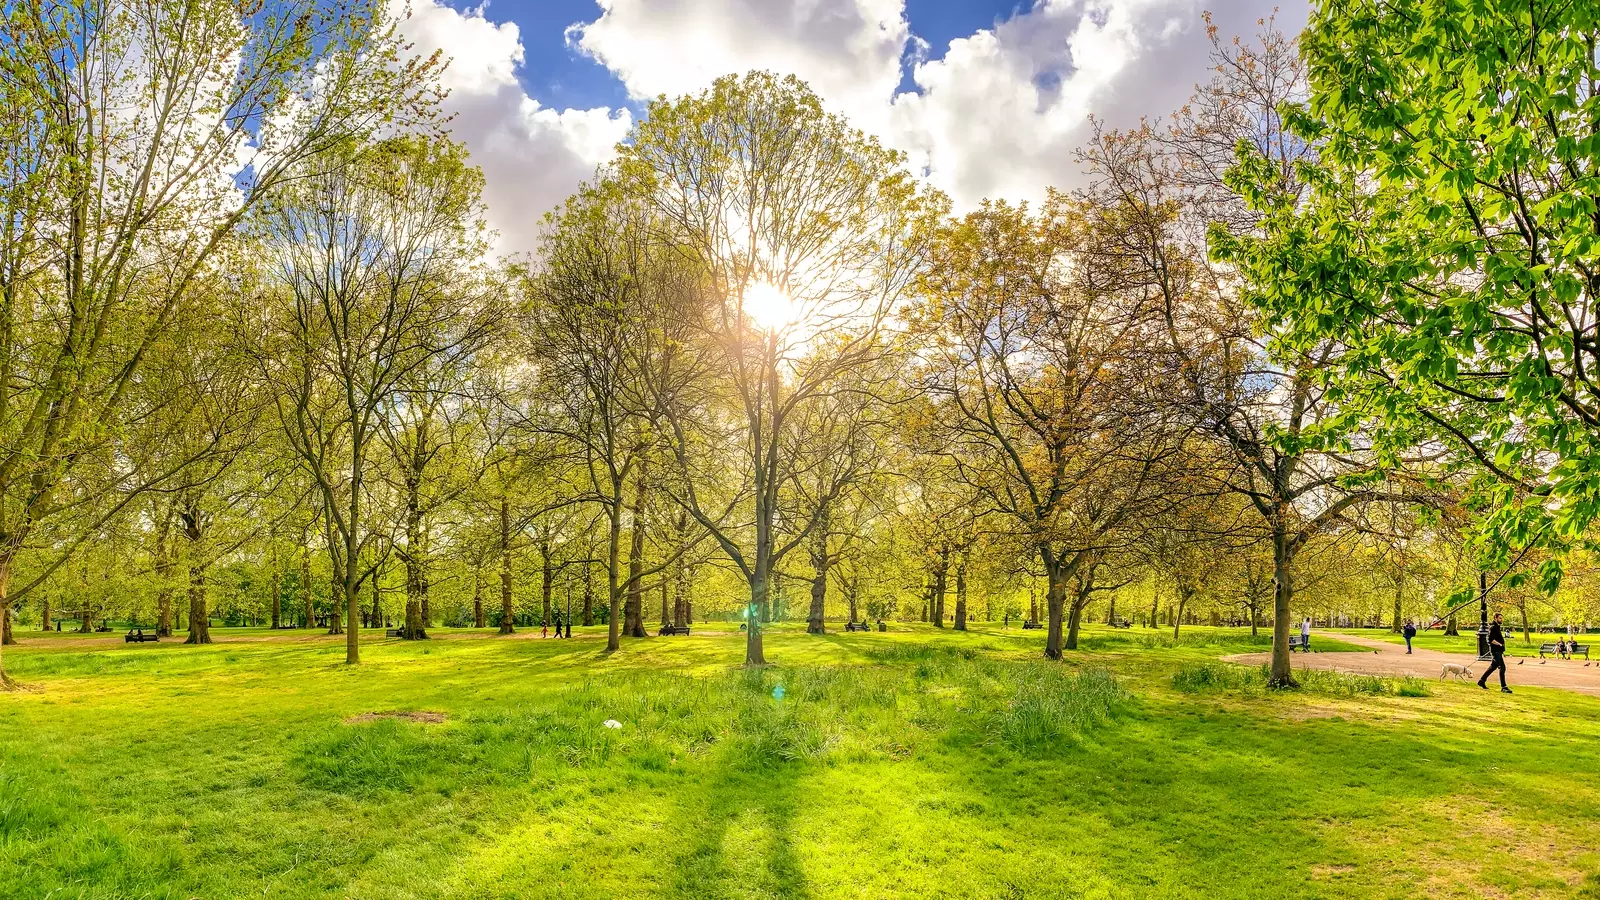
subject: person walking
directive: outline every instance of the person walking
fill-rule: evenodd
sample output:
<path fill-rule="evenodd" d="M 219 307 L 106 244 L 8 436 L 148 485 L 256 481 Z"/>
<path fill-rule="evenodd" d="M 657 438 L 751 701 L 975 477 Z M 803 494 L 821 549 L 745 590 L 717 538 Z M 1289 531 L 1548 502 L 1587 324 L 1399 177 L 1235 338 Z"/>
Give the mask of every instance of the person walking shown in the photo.
<path fill-rule="evenodd" d="M 1487 681 L 1490 675 L 1498 670 L 1502 693 L 1513 693 L 1506 685 L 1506 668 L 1504 660 L 1505 645 L 1502 627 L 1502 615 L 1496 612 L 1490 627 L 1488 638 L 1492 661 L 1491 666 L 1485 672 L 1478 682 L 1480 688 L 1487 689 Z"/>
<path fill-rule="evenodd" d="M 1412 654 L 1412 641 L 1416 634 L 1417 630 L 1413 621 L 1408 619 L 1405 623 L 1403 630 L 1403 634 L 1407 648 L 1407 655 Z"/>
<path fill-rule="evenodd" d="M 1309 617 L 1305 617 L 1302 621 L 1300 629 L 1302 640 L 1302 648 L 1305 652 L 1309 652 L 1309 638 L 1311 627 L 1311 621 Z"/>

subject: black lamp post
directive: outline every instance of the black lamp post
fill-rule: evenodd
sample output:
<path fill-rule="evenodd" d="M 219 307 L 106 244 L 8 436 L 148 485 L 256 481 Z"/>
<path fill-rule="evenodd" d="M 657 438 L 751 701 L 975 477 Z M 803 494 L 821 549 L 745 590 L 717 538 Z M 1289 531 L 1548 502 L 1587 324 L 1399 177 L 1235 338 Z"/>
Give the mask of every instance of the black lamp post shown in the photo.
<path fill-rule="evenodd" d="M 1489 635 L 1489 617 L 1487 599 L 1488 588 L 1486 572 L 1479 573 L 1480 627 L 1477 633 L 1478 643 L 1478 660 L 1486 660 L 1490 658 Z"/>

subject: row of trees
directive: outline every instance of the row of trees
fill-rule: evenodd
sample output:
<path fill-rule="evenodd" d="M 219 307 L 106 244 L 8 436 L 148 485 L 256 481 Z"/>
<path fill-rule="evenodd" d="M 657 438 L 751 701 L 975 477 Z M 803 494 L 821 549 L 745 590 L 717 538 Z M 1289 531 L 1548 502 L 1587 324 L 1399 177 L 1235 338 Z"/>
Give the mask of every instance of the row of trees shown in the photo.
<path fill-rule="evenodd" d="M 550 622 L 576 592 L 583 623 L 607 622 L 610 650 L 643 636 L 657 600 L 663 625 L 732 611 L 747 624 L 746 663 L 764 664 L 763 624 L 802 609 L 810 631 L 823 632 L 830 611 L 953 623 L 1023 614 L 1044 621 L 1047 657 L 1070 651 L 1096 608 L 1180 625 L 1202 612 L 1274 628 L 1273 680 L 1292 683 L 1285 640 L 1293 617 L 1318 611 L 1390 620 L 1443 613 L 1484 563 L 1509 573 L 1504 589 L 1567 620 L 1591 616 L 1581 594 L 1550 600 L 1556 567 L 1589 523 L 1583 467 L 1585 236 L 1562 232 L 1567 264 L 1505 262 L 1532 242 L 1536 261 L 1553 243 L 1468 219 L 1424 248 L 1418 221 L 1459 210 L 1523 228 L 1568 209 L 1530 160 L 1574 155 L 1572 141 L 1493 148 L 1496 199 L 1485 208 L 1460 173 L 1416 189 L 1436 150 L 1396 112 L 1387 145 L 1339 89 L 1351 75 L 1346 34 L 1373 46 L 1424 38 L 1355 0 L 1324 5 L 1306 51 L 1266 21 L 1256 41 L 1215 42 L 1216 77 L 1164 123 L 1097 134 L 1080 155 L 1091 186 L 1032 207 L 995 201 L 959 217 L 892 152 L 829 111 L 801 82 L 764 73 L 722 78 L 701 95 L 656 101 L 615 158 L 552 215 L 531 257 L 493 260 L 483 220 L 482 179 L 438 115 L 437 59 L 411 59 L 384 10 L 307 0 L 253 12 L 215 1 L 116 0 L 91 17 L 21 8 L 7 13 L 0 270 L 0 608 L 92 619 L 118 607 L 207 643 L 213 604 L 277 624 L 326 620 L 358 663 L 360 630 L 399 616 L 404 637 L 421 640 L 440 617 L 513 632 L 519 615 Z M 1450 79 L 1394 69 L 1373 95 L 1447 89 Z M 1537 25 L 1573 75 L 1583 65 L 1560 22 Z M 1495 109 L 1508 90 L 1478 68 L 1476 102 Z M 1493 503 L 1488 544 L 1467 544 L 1474 508 Z M 1551 297 L 1568 305 L 1568 345 L 1549 340 Z M 1498 306 L 1513 287 L 1535 311 L 1528 320 Z M 1528 210 L 1498 198 L 1507 191 L 1545 192 Z M 1545 106 L 1580 105 L 1541 79 Z M 1537 568 L 1545 593 L 1523 590 Z"/>

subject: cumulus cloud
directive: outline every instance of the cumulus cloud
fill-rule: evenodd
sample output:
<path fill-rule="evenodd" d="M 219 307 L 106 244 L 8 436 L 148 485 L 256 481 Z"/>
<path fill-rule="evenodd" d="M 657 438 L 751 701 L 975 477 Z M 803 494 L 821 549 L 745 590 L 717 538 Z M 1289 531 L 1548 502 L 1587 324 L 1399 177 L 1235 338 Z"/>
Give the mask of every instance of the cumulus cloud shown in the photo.
<path fill-rule="evenodd" d="M 557 110 L 545 107 L 526 93 L 515 75 L 524 58 L 518 26 L 489 21 L 480 9 L 459 11 L 431 0 L 413 0 L 411 18 L 402 26 L 422 55 L 440 51 L 451 60 L 441 80 L 450 93 L 446 109 L 455 116 L 450 126 L 454 138 L 465 143 L 485 175 L 490 225 L 499 232 L 499 249 L 506 253 L 526 252 L 534 248 L 541 214 L 559 204 L 607 158 L 633 125 L 630 112 L 606 108 Z"/>
<path fill-rule="evenodd" d="M 1205 77 L 1209 46 L 1199 16 L 1207 0 L 1035 0 L 1019 4 L 1009 16 L 943 47 L 930 47 L 913 33 L 901 0 L 598 0 L 599 16 L 567 29 L 568 44 L 607 67 L 635 100 L 696 92 L 723 74 L 759 69 L 795 74 L 811 84 L 830 107 L 909 155 L 914 168 L 968 209 L 984 197 L 1037 200 L 1048 186 L 1072 188 L 1083 180 L 1073 151 L 1087 139 L 1091 114 L 1117 127 L 1173 111 Z M 517 79 L 524 52 L 516 24 L 488 20 L 481 8 L 458 11 L 437 0 L 414 0 L 405 29 L 423 53 L 439 49 L 452 60 L 445 77 L 455 137 L 465 142 L 487 177 L 491 224 L 500 232 L 502 252 L 532 250 L 541 214 L 555 206 L 608 157 L 633 124 L 627 109 L 551 109 L 527 93 Z M 1279 0 L 1232 0 L 1215 4 L 1223 31 L 1248 34 Z M 1305 23 L 1305 0 L 1284 0 L 1280 26 L 1295 30 Z M 917 90 L 899 90 L 908 65 Z"/>
<path fill-rule="evenodd" d="M 597 20 L 569 28 L 568 40 L 611 70 L 636 99 L 679 95 L 703 89 L 719 76 L 759 69 L 795 74 L 811 84 L 834 108 L 867 129 L 879 130 L 887 123 L 888 101 L 902 78 L 902 60 L 913 39 L 904 12 L 904 0 L 630 0 L 597 0 L 603 12 Z"/>
<path fill-rule="evenodd" d="M 801 0 L 780 4 L 764 0 L 598 0 L 603 12 L 597 20 L 569 29 L 569 40 L 612 70 L 637 99 L 699 91 L 719 75 L 758 68 L 795 73 L 810 83 L 830 106 L 910 155 L 914 166 L 966 207 L 992 195 L 1024 200 L 1041 196 L 1046 185 L 1071 187 L 1082 179 L 1072 151 L 1086 139 L 1090 114 L 1115 124 L 1134 124 L 1141 115 L 1158 116 L 1179 106 L 1206 73 L 1207 43 L 1200 18 L 1204 0 L 1040 0 L 1019 6 L 1010 17 L 941 48 L 930 48 L 913 35 L 902 0 Z M 1230 0 L 1220 20 L 1225 28 L 1249 32 L 1257 18 L 1271 13 L 1275 0 Z M 908 60 L 918 91 L 896 94 Z M 1304 14 L 1290 13 L 1286 25 L 1298 28 Z"/>

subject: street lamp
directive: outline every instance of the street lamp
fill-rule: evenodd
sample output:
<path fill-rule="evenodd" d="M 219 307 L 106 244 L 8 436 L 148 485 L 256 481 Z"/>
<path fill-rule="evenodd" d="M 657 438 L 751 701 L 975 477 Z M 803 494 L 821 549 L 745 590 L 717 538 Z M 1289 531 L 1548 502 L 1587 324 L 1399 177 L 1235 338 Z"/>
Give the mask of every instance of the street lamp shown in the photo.
<path fill-rule="evenodd" d="M 1480 661 L 1489 659 L 1491 655 L 1489 643 L 1489 617 L 1487 600 L 1488 586 L 1486 573 L 1480 571 L 1479 578 L 1480 627 L 1477 633 L 1478 643 L 1478 657 Z"/>

